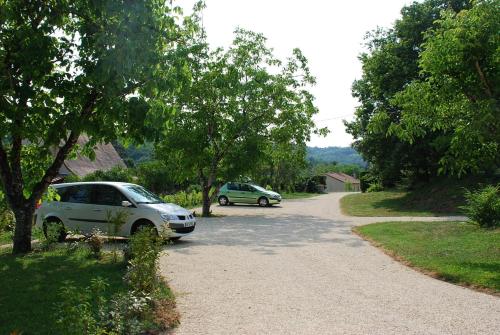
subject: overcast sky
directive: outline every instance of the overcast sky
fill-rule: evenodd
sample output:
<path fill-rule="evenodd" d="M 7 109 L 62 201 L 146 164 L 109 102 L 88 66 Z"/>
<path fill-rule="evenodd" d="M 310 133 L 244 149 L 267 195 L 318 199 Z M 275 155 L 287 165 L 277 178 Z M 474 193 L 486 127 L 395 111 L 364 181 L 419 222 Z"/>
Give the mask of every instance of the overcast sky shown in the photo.
<path fill-rule="evenodd" d="M 342 119 L 350 120 L 358 103 L 356 99 L 352 98 L 350 90 L 353 80 L 361 77 L 361 65 L 356 56 L 363 50 L 363 38 L 366 32 L 379 26 L 388 27 L 398 18 L 402 7 L 414 1 L 408 0 L 346 0 L 342 1 L 310 0 L 205 0 L 207 7 L 203 14 L 203 24 L 207 32 L 209 43 L 215 47 L 228 47 L 232 41 L 234 28 L 238 27 L 262 33 L 268 38 L 268 46 L 273 47 L 276 56 L 282 59 L 290 55 L 293 48 L 300 48 L 309 61 L 310 69 L 317 79 L 317 84 L 312 89 L 319 112 L 314 118 L 318 126 L 330 128 L 331 132 L 327 137 L 313 137 L 308 145 L 321 147 L 334 146 L 349 146 L 353 138 L 345 132 Z M 174 3 L 183 7 L 191 8 L 194 0 L 178 0 Z"/>

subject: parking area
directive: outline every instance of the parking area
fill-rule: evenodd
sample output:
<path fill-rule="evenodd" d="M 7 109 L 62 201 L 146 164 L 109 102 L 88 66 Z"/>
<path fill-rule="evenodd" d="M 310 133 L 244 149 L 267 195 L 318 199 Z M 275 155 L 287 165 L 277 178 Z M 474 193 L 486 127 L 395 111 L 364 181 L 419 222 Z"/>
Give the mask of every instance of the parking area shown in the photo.
<path fill-rule="evenodd" d="M 308 199 L 284 201 L 282 205 L 264 208 L 253 206 L 214 206 L 213 210 L 217 217 L 205 219 L 200 217 L 195 233 L 175 243 L 161 261 L 161 268 L 177 295 L 178 308 L 181 314 L 181 324 L 174 334 L 494 334 L 500 323 L 500 299 L 428 277 L 395 261 L 351 232 L 351 226 L 387 220 L 413 220 L 418 218 L 358 218 L 342 216 L 338 204 L 342 193 L 332 193 Z M 449 218 L 421 218 L 417 220 L 445 220 Z"/>

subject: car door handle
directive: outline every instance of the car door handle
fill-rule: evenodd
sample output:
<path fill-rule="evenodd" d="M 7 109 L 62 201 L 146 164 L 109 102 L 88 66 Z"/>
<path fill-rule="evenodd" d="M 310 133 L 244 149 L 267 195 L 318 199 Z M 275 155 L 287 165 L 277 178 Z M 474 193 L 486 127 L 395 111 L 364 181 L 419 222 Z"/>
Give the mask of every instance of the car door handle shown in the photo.
<path fill-rule="evenodd" d="M 96 212 L 102 212 L 102 210 L 100 209 L 94 209 L 91 211 Z"/>

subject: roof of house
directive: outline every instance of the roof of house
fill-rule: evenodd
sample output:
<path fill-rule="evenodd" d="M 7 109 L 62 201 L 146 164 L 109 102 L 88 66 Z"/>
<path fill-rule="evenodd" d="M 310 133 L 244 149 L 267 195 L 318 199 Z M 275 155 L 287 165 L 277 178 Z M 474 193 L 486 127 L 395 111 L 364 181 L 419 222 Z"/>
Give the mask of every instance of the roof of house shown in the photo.
<path fill-rule="evenodd" d="M 345 183 L 348 182 L 352 184 L 359 184 L 360 182 L 359 180 L 347 174 L 338 172 L 332 172 L 328 173 L 325 173 L 325 175 L 340 181 Z"/>
<path fill-rule="evenodd" d="M 107 171 L 117 166 L 125 168 L 125 164 L 111 143 L 99 143 L 94 148 L 95 156 L 95 160 L 91 160 L 87 157 L 77 154 L 77 158 L 73 160 L 65 160 L 63 165 L 60 170 L 60 175 L 65 175 L 72 173 L 80 177 L 82 177 L 98 170 Z M 81 135 L 78 140 L 77 144 L 82 147 L 89 141 L 88 137 L 85 135 Z"/>

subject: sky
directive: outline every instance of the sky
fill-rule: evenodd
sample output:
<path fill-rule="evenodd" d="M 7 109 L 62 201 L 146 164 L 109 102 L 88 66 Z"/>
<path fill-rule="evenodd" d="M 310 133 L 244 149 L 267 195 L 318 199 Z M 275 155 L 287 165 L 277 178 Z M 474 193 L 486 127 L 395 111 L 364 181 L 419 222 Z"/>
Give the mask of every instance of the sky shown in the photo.
<path fill-rule="evenodd" d="M 318 127 L 328 127 L 331 133 L 326 137 L 312 136 L 309 146 L 327 147 L 332 146 L 350 146 L 353 139 L 345 130 L 342 120 L 352 120 L 355 109 L 359 102 L 351 96 L 351 87 L 353 80 L 361 78 L 361 65 L 357 57 L 364 49 L 363 45 L 365 33 L 378 27 L 390 27 L 394 21 L 400 17 L 400 11 L 403 6 L 411 4 L 413 0 L 350 0 L 344 1 L 318 0 L 205 0 L 206 8 L 203 13 L 203 24 L 206 30 L 209 43 L 214 47 L 227 47 L 232 43 L 234 28 L 239 27 L 264 34 L 268 41 L 268 46 L 273 48 L 275 56 L 283 60 L 289 56 L 294 48 L 300 48 L 309 61 L 310 70 L 318 81 L 311 91 L 316 98 L 316 102 L 319 112 L 314 118 Z M 176 0 L 175 4 L 187 9 L 192 7 L 194 0 Z"/>

